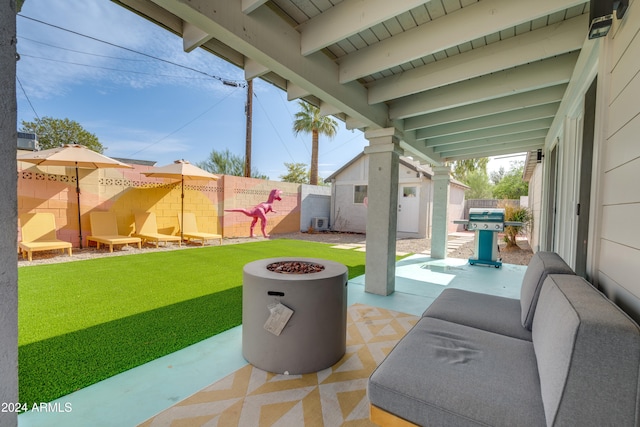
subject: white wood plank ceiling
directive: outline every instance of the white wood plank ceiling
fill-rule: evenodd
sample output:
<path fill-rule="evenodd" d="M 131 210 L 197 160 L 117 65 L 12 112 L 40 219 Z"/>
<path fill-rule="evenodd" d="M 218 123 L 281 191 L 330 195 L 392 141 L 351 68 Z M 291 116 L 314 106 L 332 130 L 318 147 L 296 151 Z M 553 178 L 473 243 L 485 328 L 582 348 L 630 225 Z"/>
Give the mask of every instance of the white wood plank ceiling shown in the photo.
<path fill-rule="evenodd" d="M 369 130 L 391 127 L 398 128 L 406 154 L 433 164 L 456 160 L 531 151 L 542 148 L 550 128 L 558 125 L 561 102 L 585 55 L 588 27 L 588 1 L 579 0 L 325 0 L 117 0 L 115 1 L 183 37 L 185 50 L 201 47 L 244 69 L 246 78 L 260 77 L 286 90 L 289 99 L 303 98 L 345 121 L 348 127 Z"/>

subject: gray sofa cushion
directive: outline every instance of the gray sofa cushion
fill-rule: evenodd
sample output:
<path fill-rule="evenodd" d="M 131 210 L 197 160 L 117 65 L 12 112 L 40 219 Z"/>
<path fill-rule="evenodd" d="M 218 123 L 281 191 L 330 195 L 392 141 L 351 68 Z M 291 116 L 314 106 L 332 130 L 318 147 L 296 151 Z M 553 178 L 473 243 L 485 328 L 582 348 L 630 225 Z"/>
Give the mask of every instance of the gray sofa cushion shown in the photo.
<path fill-rule="evenodd" d="M 566 275 L 549 275 L 543 284 L 533 322 L 533 342 L 540 374 L 540 384 L 547 422 L 549 426 L 571 425 L 580 426 L 638 426 L 640 421 L 639 411 L 640 331 L 637 325 L 617 307 L 581 277 Z"/>
<path fill-rule="evenodd" d="M 512 337 L 531 341 L 531 332 L 523 327 L 521 323 L 521 308 L 519 300 L 473 292 L 454 288 L 444 290 L 441 294 L 427 309 L 423 314 L 424 317 L 436 318 Z"/>
<path fill-rule="evenodd" d="M 537 367 L 532 343 L 437 319 L 425 317 L 418 322 L 371 375 L 368 385 L 368 393 L 371 404 L 389 412 L 398 414 L 407 420 L 420 425 L 477 426 L 545 426 L 545 421 L 539 386 Z"/>
<path fill-rule="evenodd" d="M 535 311 L 541 287 L 548 274 L 574 274 L 573 270 L 569 267 L 559 255 L 553 252 L 538 252 L 531 258 L 522 281 L 520 301 L 521 305 L 521 318 L 522 326 L 531 331 Z"/>

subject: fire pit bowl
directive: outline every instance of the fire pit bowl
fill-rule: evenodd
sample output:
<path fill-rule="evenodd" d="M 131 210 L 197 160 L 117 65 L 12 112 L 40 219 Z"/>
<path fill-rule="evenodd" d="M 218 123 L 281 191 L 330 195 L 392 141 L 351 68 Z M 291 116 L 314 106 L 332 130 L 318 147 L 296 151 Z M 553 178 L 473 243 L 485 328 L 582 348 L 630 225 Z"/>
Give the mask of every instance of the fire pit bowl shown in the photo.
<path fill-rule="evenodd" d="M 329 367 L 342 358 L 346 350 L 347 283 L 348 275 L 346 266 L 336 262 L 311 258 L 269 258 L 245 264 L 243 271 L 243 307 L 242 350 L 244 358 L 255 367 L 270 372 L 284 374 L 301 374 L 318 371 Z M 267 330 L 264 325 L 275 317 L 269 308 L 279 303 L 290 309 L 293 313 L 280 331 Z"/>

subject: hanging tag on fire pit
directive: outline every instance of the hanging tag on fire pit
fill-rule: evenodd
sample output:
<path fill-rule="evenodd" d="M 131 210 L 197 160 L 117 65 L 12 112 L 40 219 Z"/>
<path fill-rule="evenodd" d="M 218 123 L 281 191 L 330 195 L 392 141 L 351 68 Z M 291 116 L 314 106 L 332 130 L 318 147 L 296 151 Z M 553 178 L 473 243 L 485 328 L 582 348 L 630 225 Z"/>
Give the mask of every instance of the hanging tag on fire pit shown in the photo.
<path fill-rule="evenodd" d="M 294 311 L 289 308 L 281 303 L 276 303 L 268 306 L 269 310 L 271 314 L 264 325 L 264 328 L 269 332 L 277 336 L 279 336 L 291 317 Z"/>

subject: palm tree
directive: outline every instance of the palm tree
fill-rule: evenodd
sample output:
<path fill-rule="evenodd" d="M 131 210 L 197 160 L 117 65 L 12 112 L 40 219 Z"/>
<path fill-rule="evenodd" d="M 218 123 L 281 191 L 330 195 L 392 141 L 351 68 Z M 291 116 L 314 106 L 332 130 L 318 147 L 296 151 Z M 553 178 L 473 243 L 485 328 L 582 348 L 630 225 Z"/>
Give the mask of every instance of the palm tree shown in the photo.
<path fill-rule="evenodd" d="M 293 129 L 295 136 L 302 132 L 307 133 L 311 133 L 312 137 L 312 152 L 310 168 L 310 185 L 318 185 L 318 143 L 320 134 L 333 138 L 337 132 L 337 121 L 330 117 L 320 115 L 320 109 L 304 101 L 298 101 L 302 110 L 295 114 L 295 120 L 293 124 Z"/>
<path fill-rule="evenodd" d="M 223 151 L 217 151 L 213 149 L 206 160 L 196 163 L 197 166 L 207 171 L 215 174 L 239 176 L 246 176 L 245 171 L 246 165 L 244 157 L 233 154 L 228 148 Z M 253 168 L 248 176 L 254 178 L 268 180 L 269 177 L 260 173 L 257 169 Z"/>

